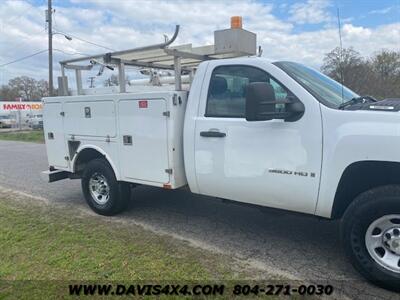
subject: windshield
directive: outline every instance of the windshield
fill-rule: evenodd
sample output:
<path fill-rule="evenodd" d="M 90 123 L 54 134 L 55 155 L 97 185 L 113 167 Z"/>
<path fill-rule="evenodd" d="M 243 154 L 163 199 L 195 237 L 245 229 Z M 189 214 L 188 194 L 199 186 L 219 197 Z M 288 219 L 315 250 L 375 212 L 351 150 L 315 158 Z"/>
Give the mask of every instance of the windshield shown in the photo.
<path fill-rule="evenodd" d="M 358 95 L 346 87 L 343 87 L 343 98 L 342 95 L 342 85 L 329 77 L 313 69 L 297 63 L 284 61 L 272 63 L 284 71 L 314 96 L 318 100 L 324 104 L 332 108 L 338 108 L 340 104 L 350 100 Z"/>

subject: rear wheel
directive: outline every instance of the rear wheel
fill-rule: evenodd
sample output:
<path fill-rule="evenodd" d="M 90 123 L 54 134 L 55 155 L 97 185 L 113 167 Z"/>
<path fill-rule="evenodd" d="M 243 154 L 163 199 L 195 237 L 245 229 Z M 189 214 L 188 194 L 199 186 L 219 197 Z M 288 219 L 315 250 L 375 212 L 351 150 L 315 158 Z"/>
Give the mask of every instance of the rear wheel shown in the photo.
<path fill-rule="evenodd" d="M 131 193 L 129 184 L 118 182 L 112 169 L 108 162 L 104 159 L 94 159 L 88 163 L 82 177 L 82 191 L 89 206 L 97 213 L 103 215 L 114 215 L 122 211 L 130 198 Z"/>
<path fill-rule="evenodd" d="M 372 282 L 380 286 L 396 291 L 400 291 L 400 186 L 383 186 L 368 191 L 359 195 L 348 208 L 343 218 L 342 227 L 342 237 L 345 249 L 354 267 L 365 277 Z"/>

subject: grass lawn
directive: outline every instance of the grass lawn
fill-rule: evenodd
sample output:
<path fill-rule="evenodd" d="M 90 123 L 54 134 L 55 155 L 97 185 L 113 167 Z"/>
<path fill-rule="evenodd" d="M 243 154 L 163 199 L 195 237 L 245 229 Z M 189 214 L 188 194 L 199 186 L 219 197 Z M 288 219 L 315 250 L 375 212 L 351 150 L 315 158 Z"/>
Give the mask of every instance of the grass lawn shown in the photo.
<path fill-rule="evenodd" d="M 44 138 L 43 131 L 41 130 L 28 130 L 30 131 L 25 131 L 5 132 L 0 132 L 0 140 L 7 140 L 20 141 L 31 142 L 40 143 L 44 143 Z"/>
<path fill-rule="evenodd" d="M 52 205 L 38 205 L 35 201 L 23 202 L 0 198 L 0 299 L 19 298 L 40 299 L 68 297 L 68 286 L 71 282 L 81 284 L 90 282 L 100 284 L 113 282 L 135 284 L 139 281 L 155 284 L 181 284 L 193 282 L 233 281 L 248 278 L 250 268 L 232 260 L 229 256 L 195 248 L 183 241 L 176 240 L 170 237 L 156 234 L 136 226 L 114 222 L 107 218 L 87 214 L 75 209 L 65 209 Z"/>

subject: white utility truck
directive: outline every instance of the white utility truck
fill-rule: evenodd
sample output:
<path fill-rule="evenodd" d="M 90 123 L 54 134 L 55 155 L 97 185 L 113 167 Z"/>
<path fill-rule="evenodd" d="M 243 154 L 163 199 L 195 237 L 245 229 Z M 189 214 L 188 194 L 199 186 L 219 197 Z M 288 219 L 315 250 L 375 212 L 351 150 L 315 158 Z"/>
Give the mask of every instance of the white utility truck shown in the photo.
<path fill-rule="evenodd" d="M 60 96 L 44 98 L 44 127 L 49 166 L 49 182 L 67 178 L 82 180 L 83 193 L 89 206 L 99 214 L 112 215 L 121 211 L 130 197 L 131 188 L 141 184 L 175 190 L 187 186 L 191 192 L 261 206 L 271 207 L 333 219 L 342 219 L 342 237 L 346 251 L 355 268 L 369 280 L 381 286 L 398 291 L 400 287 L 400 125 L 400 102 L 387 100 L 378 102 L 369 96 L 360 96 L 317 71 L 300 64 L 286 61 L 272 62 L 256 56 L 256 35 L 239 27 L 215 31 L 215 45 L 196 47 L 190 45 L 171 46 L 179 31 L 178 25 L 174 37 L 162 44 L 70 60 L 61 62 L 62 75 L 58 78 Z M 97 67 L 118 68 L 119 86 L 99 89 L 82 87 L 81 72 Z M 126 82 L 125 68 L 130 66 L 137 68 L 150 75 L 150 79 Z M 67 70 L 75 71 L 77 92 L 68 89 Z"/>

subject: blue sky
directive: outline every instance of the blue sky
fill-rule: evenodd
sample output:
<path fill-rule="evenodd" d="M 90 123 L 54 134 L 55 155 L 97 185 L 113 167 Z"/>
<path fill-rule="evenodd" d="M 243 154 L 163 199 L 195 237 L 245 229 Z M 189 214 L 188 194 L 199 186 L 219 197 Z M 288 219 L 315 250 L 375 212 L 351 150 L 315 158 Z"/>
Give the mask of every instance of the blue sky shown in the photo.
<path fill-rule="evenodd" d="M 56 29 L 77 37 L 70 42 L 60 35 L 54 35 L 55 60 L 55 70 L 57 74 L 59 60 L 80 56 L 84 53 L 102 53 L 108 50 L 83 41 L 79 38 L 118 50 L 159 42 L 163 41 L 163 34 L 171 34 L 175 24 L 180 24 L 182 29 L 176 44 L 189 43 L 196 45 L 209 44 L 213 42 L 213 30 L 229 27 L 229 18 L 233 15 L 242 15 L 244 20 L 244 28 L 257 33 L 257 40 L 264 50 L 264 56 L 272 60 L 292 60 L 302 62 L 317 68 L 321 66 L 324 55 L 338 45 L 337 8 L 340 9 L 341 25 L 344 47 L 352 47 L 364 56 L 369 56 L 381 49 L 400 50 L 400 0 L 299 0 L 277 1 L 253 0 L 204 0 L 200 1 L 132 0 L 53 0 L 53 6 L 56 10 L 53 21 Z M 47 5 L 47 0 L 3 0 L 0 9 L 0 65 L 47 48 L 47 38 L 44 19 L 44 11 Z M 12 77 L 26 75 L 39 79 L 47 77 L 47 54 L 43 53 L 21 62 L 0 67 L 0 85 L 5 83 Z"/>
<path fill-rule="evenodd" d="M 331 14 L 336 16 L 337 10 L 339 7 L 340 17 L 344 19 L 351 19 L 353 24 L 359 26 L 373 27 L 400 21 L 400 0 L 335 0 L 329 2 L 327 9 Z M 273 13 L 275 15 L 280 19 L 289 21 L 290 19 L 287 8 L 297 3 L 303 3 L 307 1 L 288 0 L 290 1 L 268 1 L 262 0 L 261 2 L 267 4 L 271 4 L 274 6 Z M 95 7 L 96 5 L 92 3 L 78 3 L 65 0 L 53 0 L 54 6 L 65 7 L 77 7 L 77 6 L 86 8 Z M 313 30 L 323 26 L 320 24 L 303 24 L 296 27 L 296 30 Z M 29 1 L 36 6 L 46 5 L 47 0 L 34 0 Z M 240 0 L 233 0 L 232 2 L 240 2 Z M 118 4 L 118 0 L 113 2 Z"/>
<path fill-rule="evenodd" d="M 352 24 L 359 26 L 374 27 L 379 25 L 388 24 L 400 21 L 400 0 L 395 0 L 338 0 L 334 1 L 330 1 L 327 9 L 332 15 L 337 16 L 337 8 L 339 8 L 340 18 L 346 20 L 351 20 Z M 277 9 L 276 14 L 279 18 L 287 18 L 287 11 L 281 9 Z M 279 7 L 279 3 L 284 3 L 289 6 L 300 1 L 274 1 Z M 299 30 L 308 30 L 318 28 L 321 24 L 317 25 L 313 28 L 306 26 L 299 26 Z"/>

